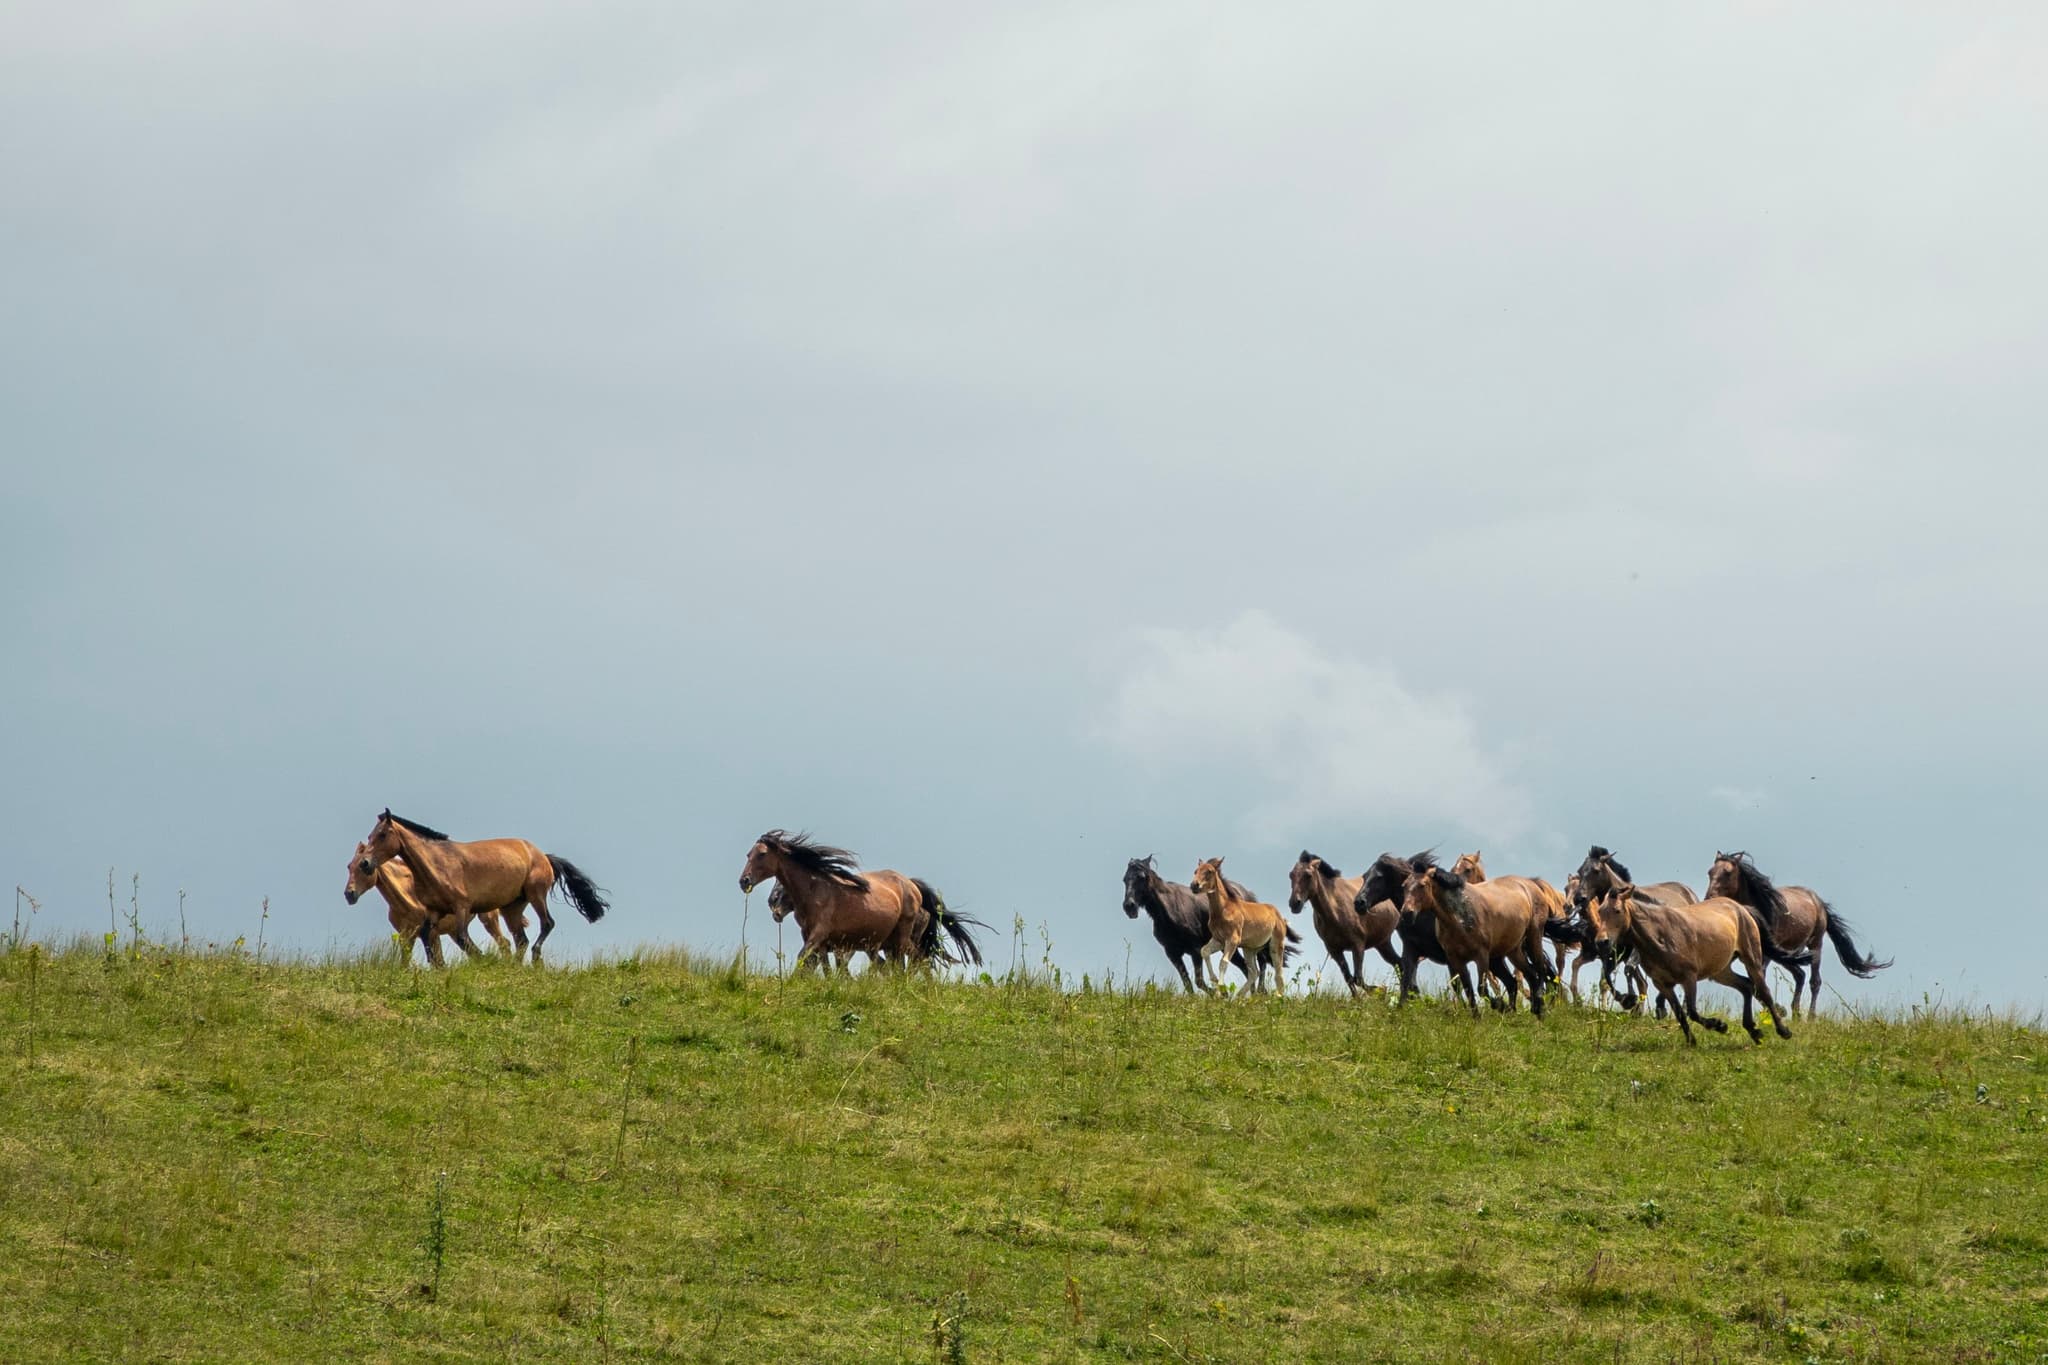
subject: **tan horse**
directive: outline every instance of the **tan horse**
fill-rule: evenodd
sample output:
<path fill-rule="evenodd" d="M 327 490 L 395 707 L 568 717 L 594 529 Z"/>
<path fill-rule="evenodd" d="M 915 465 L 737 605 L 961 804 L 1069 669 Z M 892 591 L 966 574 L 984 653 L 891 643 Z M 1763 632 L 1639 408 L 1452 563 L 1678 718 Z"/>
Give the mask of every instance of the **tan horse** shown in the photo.
<path fill-rule="evenodd" d="M 931 884 L 891 870 L 861 872 L 854 854 L 780 829 L 767 832 L 749 849 L 739 880 L 743 893 L 767 881 L 776 881 L 782 903 L 772 907 L 776 920 L 793 913 L 805 938 L 798 956 L 798 968 L 815 965 L 822 971 L 826 954 L 839 959 L 855 951 L 899 967 L 915 962 L 982 962 L 971 928 L 988 928 L 982 922 L 949 909 Z M 943 936 L 951 938 L 954 952 L 948 953 Z"/>
<path fill-rule="evenodd" d="M 1558 927 L 1569 913 L 1566 897 L 1544 879 L 1515 876 L 1505 876 L 1495 880 L 1497 884 L 1522 890 L 1538 901 L 1545 909 L 1547 922 Z M 1456 859 L 1452 868 L 1453 873 L 1469 884 L 1488 882 L 1480 851 L 1476 850 Z M 1555 961 L 1553 976 L 1562 976 L 1569 944 L 1550 938 Z M 1487 975 L 1481 972 L 1480 983 L 1484 988 Z"/>
<path fill-rule="evenodd" d="M 1276 993 L 1284 994 L 1286 919 L 1275 906 L 1234 896 L 1222 873 L 1221 856 L 1198 863 L 1190 888 L 1209 900 L 1209 938 L 1200 951 L 1204 961 L 1219 953 L 1222 961 L 1212 968 L 1211 976 L 1220 983 L 1222 968 L 1240 948 L 1244 952 L 1249 990 L 1258 992 L 1263 986 L 1267 957 L 1260 952 L 1271 944 L 1276 962 L 1274 973 Z"/>
<path fill-rule="evenodd" d="M 1709 872 L 1708 894 L 1730 898 L 1753 910 L 1767 932 L 1766 955 L 1784 964 L 1793 977 L 1791 1014 L 1799 1018 L 1805 967 L 1810 965 L 1812 983 L 1807 1005 L 1809 1013 L 1816 1009 L 1821 981 L 1821 942 L 1824 936 L 1834 944 L 1839 960 L 1852 975 L 1865 979 L 1892 965 L 1891 960 L 1875 961 L 1857 948 L 1851 937 L 1851 926 L 1815 892 L 1803 886 L 1777 887 L 1758 870 L 1745 852 L 1718 852 Z M 1774 947 L 1786 953 L 1810 956 L 1810 964 L 1790 962 L 1769 951 Z"/>
<path fill-rule="evenodd" d="M 493 910 L 511 914 L 517 907 L 532 907 L 542 926 L 530 949 L 530 960 L 538 966 L 544 943 L 555 927 L 547 898 L 558 882 L 575 908 L 589 921 L 599 920 L 609 906 L 602 891 L 569 860 L 545 853 L 528 841 L 508 838 L 460 843 L 437 831 L 384 810 L 374 827 L 356 864 L 368 876 L 394 858 L 403 858 L 413 876 L 415 900 L 438 920 L 454 916 L 465 929 L 469 917 Z M 523 908 L 517 913 L 523 929 Z"/>
<path fill-rule="evenodd" d="M 388 921 L 409 955 L 414 943 L 421 943 L 431 965 L 444 965 L 439 940 L 443 936 L 454 938 L 470 957 L 478 954 L 458 916 L 435 918 L 417 901 L 411 871 L 402 859 L 395 858 L 369 872 L 363 871 L 368 844 L 360 842 L 350 861 L 344 897 L 351 905 L 374 887 L 386 901 Z M 513 946 L 504 931 L 505 918 L 500 911 L 488 911 L 477 915 L 501 951 L 511 951 Z M 511 922 L 522 951 L 525 945 L 524 909 L 515 909 Z"/>
<path fill-rule="evenodd" d="M 1353 905 L 1364 883 L 1364 877 L 1345 878 L 1338 869 L 1305 849 L 1290 873 L 1289 912 L 1299 913 L 1305 903 L 1312 907 L 1313 924 L 1354 996 L 1361 990 L 1365 951 L 1373 950 L 1398 971 L 1401 958 L 1391 945 L 1400 915 L 1397 906 L 1381 900 L 1361 914 Z"/>
<path fill-rule="evenodd" d="M 1706 978 L 1737 989 L 1743 1000 L 1743 1026 L 1755 1043 L 1763 1037 L 1755 1022 L 1754 1000 L 1762 1000 L 1781 1039 L 1791 1035 L 1768 991 L 1760 931 L 1755 919 L 1739 902 L 1719 896 L 1694 904 L 1669 905 L 1639 895 L 1634 887 L 1623 883 L 1589 906 L 1598 946 L 1606 957 L 1617 951 L 1632 951 L 1658 988 L 1660 999 L 1676 1013 L 1688 1045 L 1697 1045 L 1690 1020 L 1718 1032 L 1726 1032 L 1727 1022 L 1700 1015 L 1696 999 L 1698 981 Z M 1738 957 L 1749 974 L 1746 978 L 1732 968 Z"/>
<path fill-rule="evenodd" d="M 1495 881 L 1472 883 L 1437 865 L 1429 855 L 1420 855 L 1404 889 L 1403 924 L 1431 919 L 1455 983 L 1461 988 L 1475 1017 L 1480 1009 L 1470 969 L 1475 962 L 1483 972 L 1496 958 L 1505 958 L 1529 988 L 1531 1010 L 1541 1016 L 1545 984 L 1552 978 L 1543 951 L 1543 927 L 1548 917 L 1546 908 L 1528 889 Z M 1506 982 L 1506 1010 L 1516 1008 L 1516 982 L 1511 976 Z"/>

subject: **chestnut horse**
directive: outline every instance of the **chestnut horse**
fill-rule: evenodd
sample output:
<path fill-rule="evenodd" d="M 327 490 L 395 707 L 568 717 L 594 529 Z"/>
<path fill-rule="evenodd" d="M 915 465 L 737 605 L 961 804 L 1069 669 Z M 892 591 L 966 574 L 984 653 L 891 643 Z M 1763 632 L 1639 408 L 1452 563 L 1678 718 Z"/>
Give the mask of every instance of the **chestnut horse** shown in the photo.
<path fill-rule="evenodd" d="M 1284 917 L 1276 907 L 1232 894 L 1222 873 L 1222 857 L 1198 862 L 1190 887 L 1208 900 L 1209 937 L 1200 951 L 1204 959 L 1220 954 L 1225 963 L 1242 948 L 1250 991 L 1262 990 L 1267 957 L 1278 958 L 1274 972 L 1276 993 L 1284 994 L 1284 969 L 1288 928 Z M 1220 983 L 1220 966 L 1210 972 Z M 1276 951 L 1269 955 L 1260 951 L 1270 946 Z"/>
<path fill-rule="evenodd" d="M 1811 889 L 1801 886 L 1777 887 L 1758 870 L 1745 852 L 1718 852 L 1707 879 L 1709 895 L 1731 898 L 1755 912 L 1763 925 L 1767 955 L 1772 947 L 1809 958 L 1812 984 L 1807 1006 L 1809 1014 L 1817 1007 L 1821 979 L 1821 941 L 1824 936 L 1832 942 L 1843 966 L 1853 975 L 1864 980 L 1892 965 L 1892 960 L 1875 961 L 1859 950 L 1851 939 L 1852 927 Z M 1784 962 L 1793 979 L 1791 1014 L 1799 1018 L 1804 973 L 1802 961 Z"/>
<path fill-rule="evenodd" d="M 1400 916 L 1394 906 L 1383 900 L 1361 912 L 1355 907 L 1365 877 L 1345 878 L 1339 869 L 1305 849 L 1290 872 L 1289 912 L 1299 914 L 1304 904 L 1311 906 L 1314 926 L 1353 995 L 1361 991 L 1365 951 L 1371 948 L 1398 971 L 1400 958 L 1390 945 Z"/>
<path fill-rule="evenodd" d="M 1552 978 L 1543 948 L 1547 908 L 1529 889 L 1494 881 L 1471 883 L 1436 864 L 1433 857 L 1422 855 L 1406 883 L 1402 908 L 1403 925 L 1431 919 L 1456 984 L 1461 988 L 1475 1017 L 1479 1013 L 1478 997 L 1469 968 L 1475 962 L 1484 966 L 1504 957 L 1528 985 L 1532 1012 L 1541 1017 L 1545 986 Z M 1516 1008 L 1516 981 L 1511 977 L 1504 982 L 1507 1011 Z"/>
<path fill-rule="evenodd" d="M 603 892 L 569 860 L 545 853 L 527 840 L 506 838 L 456 843 L 443 833 L 391 813 L 387 807 L 379 817 L 355 865 L 367 877 L 393 859 L 403 857 L 414 881 L 414 898 L 437 922 L 453 916 L 461 928 L 457 941 L 465 941 L 468 918 L 489 911 L 512 913 L 516 907 L 531 907 L 539 917 L 540 931 L 530 948 L 530 961 L 540 964 L 543 945 L 555 926 L 547 898 L 558 883 L 577 910 L 591 923 L 601 918 L 609 906 Z M 523 929 L 523 912 L 517 911 Z"/>
<path fill-rule="evenodd" d="M 344 899 L 352 905 L 374 886 L 387 903 L 387 917 L 409 960 L 413 944 L 420 943 L 431 966 L 444 965 L 439 939 L 443 936 L 452 937 L 470 957 L 479 955 L 460 917 L 435 918 L 417 901 L 412 873 L 402 859 L 392 859 L 370 873 L 363 870 L 368 845 L 360 842 L 350 861 Z M 477 915 L 502 952 L 511 948 L 511 942 L 505 937 L 502 913 L 494 910 Z M 515 910 L 513 924 L 523 950 L 525 937 L 523 910 Z"/>
<path fill-rule="evenodd" d="M 798 955 L 798 967 L 825 967 L 824 956 L 861 952 L 900 968 L 914 961 L 955 961 L 979 963 L 983 958 L 969 927 L 988 928 L 978 920 L 947 909 L 940 894 L 927 883 L 891 870 L 860 872 L 857 857 L 849 851 L 819 843 L 805 834 L 775 829 L 763 834 L 749 850 L 739 881 L 743 892 L 772 879 L 782 894 L 771 910 L 777 920 L 794 913 L 805 938 Z M 952 938 L 959 956 L 946 953 L 941 933 Z"/>
<path fill-rule="evenodd" d="M 1567 899 L 1544 879 L 1515 876 L 1507 876 L 1497 879 L 1500 884 L 1519 887 L 1540 900 L 1546 909 L 1548 923 L 1561 928 L 1567 916 Z M 1480 883 L 1488 880 L 1480 851 L 1476 850 L 1455 859 L 1452 872 L 1468 883 Z M 1546 936 L 1552 942 L 1555 959 L 1555 971 L 1550 974 L 1555 978 L 1563 972 L 1568 945 L 1546 931 Z"/>
<path fill-rule="evenodd" d="M 1433 854 L 1425 851 L 1405 859 L 1389 852 L 1381 854 L 1366 871 L 1352 906 L 1361 917 L 1384 905 L 1395 917 L 1401 941 L 1399 1000 L 1405 1002 L 1417 987 L 1417 970 L 1422 959 L 1449 967 L 1433 918 L 1417 920 L 1400 913 L 1407 883 L 1421 868 L 1435 866 Z M 1487 961 L 1480 975 L 1481 988 L 1490 994 L 1489 979 L 1505 984 L 1510 978 L 1512 970 L 1504 958 L 1496 957 Z"/>
<path fill-rule="evenodd" d="M 1633 951 L 1657 986 L 1661 1002 L 1667 1003 L 1676 1015 L 1689 1045 L 1696 1045 L 1691 1020 L 1717 1032 L 1726 1032 L 1726 1021 L 1702 1016 L 1697 1009 L 1697 983 L 1706 978 L 1737 989 L 1743 1000 L 1743 1026 L 1755 1043 L 1763 1036 L 1755 1021 L 1754 1000 L 1762 1000 L 1781 1039 L 1791 1035 L 1767 989 L 1761 932 L 1754 916 L 1740 903 L 1725 897 L 1713 897 L 1701 903 L 1670 905 L 1642 896 L 1624 881 L 1588 907 L 1603 958 L 1610 958 L 1618 951 Z M 1745 977 L 1733 969 L 1738 957 L 1750 975 Z"/>

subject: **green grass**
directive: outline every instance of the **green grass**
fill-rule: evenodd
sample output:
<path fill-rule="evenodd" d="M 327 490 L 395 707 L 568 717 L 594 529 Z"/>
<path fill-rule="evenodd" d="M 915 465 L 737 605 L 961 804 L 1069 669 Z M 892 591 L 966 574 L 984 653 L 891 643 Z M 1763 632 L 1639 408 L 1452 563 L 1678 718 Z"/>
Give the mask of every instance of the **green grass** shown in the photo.
<path fill-rule="evenodd" d="M 568 971 L 470 964 L 436 976 L 368 958 L 283 964 L 92 945 L 0 953 L 0 1355 L 12 1360 L 1414 1360 L 2041 1359 L 2048 1356 L 2048 1048 L 2035 1028 L 1933 1010 L 1882 1021 L 1801 1021 L 1790 1043 L 1710 1036 L 1689 1052 L 1672 1025 L 1576 1010 L 1473 1021 L 1442 1001 L 1234 1000 L 905 979 L 776 982 L 662 952 Z"/>

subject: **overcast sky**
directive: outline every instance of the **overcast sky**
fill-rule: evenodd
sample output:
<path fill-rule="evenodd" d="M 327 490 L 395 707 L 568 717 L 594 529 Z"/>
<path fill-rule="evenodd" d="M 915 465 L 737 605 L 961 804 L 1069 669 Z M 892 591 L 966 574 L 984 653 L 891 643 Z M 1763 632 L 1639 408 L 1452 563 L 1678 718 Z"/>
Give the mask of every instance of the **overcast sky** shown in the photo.
<path fill-rule="evenodd" d="M 1152 852 L 1176 875 L 1210 854 L 1270 898 L 1304 845 L 1349 870 L 1384 849 L 1483 847 L 1491 869 L 1562 877 L 1597 840 L 1649 879 L 1702 879 L 1719 847 L 1826 894 L 1898 968 L 1872 984 L 1826 969 L 1849 998 L 2048 1004 L 2048 909 L 2028 872 L 2048 816 L 2048 468 L 2048 12 L 2036 6 L 797 5 L 517 6 L 0 5 L 0 878 L 40 897 L 39 933 L 104 927 L 106 869 L 141 877 L 145 922 L 173 930 L 180 886 L 197 936 L 250 934 L 309 949 L 381 940 L 380 910 L 341 901 L 348 852 L 384 805 L 466 837 L 518 834 L 579 862 L 614 894 L 612 918 L 561 925 L 562 950 L 738 943 L 741 859 L 763 828 L 802 827 L 933 882 L 989 921 L 1042 923 L 1070 971 L 1164 965 L 1117 905 L 1124 858 Z"/>

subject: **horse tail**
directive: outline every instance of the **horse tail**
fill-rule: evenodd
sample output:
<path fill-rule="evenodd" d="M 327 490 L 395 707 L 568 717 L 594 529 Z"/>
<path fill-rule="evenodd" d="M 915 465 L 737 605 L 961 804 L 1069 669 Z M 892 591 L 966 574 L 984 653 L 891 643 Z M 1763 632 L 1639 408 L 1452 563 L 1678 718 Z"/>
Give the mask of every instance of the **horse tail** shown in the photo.
<path fill-rule="evenodd" d="M 557 885 L 561 887 L 571 903 L 587 921 L 594 922 L 602 918 L 610 905 L 603 890 L 595 885 L 583 872 L 567 859 L 547 854 Z"/>
<path fill-rule="evenodd" d="M 918 891 L 930 916 L 919 945 L 927 958 L 979 965 L 983 964 L 983 956 L 970 930 L 975 927 L 987 930 L 992 927 L 980 920 L 951 910 L 935 887 L 921 878 L 909 878 Z M 956 950 L 955 954 L 946 954 L 941 933 L 951 939 Z"/>
<path fill-rule="evenodd" d="M 1555 942 L 1573 946 L 1583 946 L 1588 940 L 1587 926 L 1574 915 L 1556 915 L 1547 919 L 1542 927 L 1543 936 Z"/>
<path fill-rule="evenodd" d="M 1870 978 L 1877 972 L 1893 965 L 1893 960 L 1875 961 L 1858 950 L 1852 940 L 1852 926 L 1822 901 L 1822 907 L 1827 916 L 1826 932 L 1842 964 L 1851 974 L 1860 978 Z"/>

